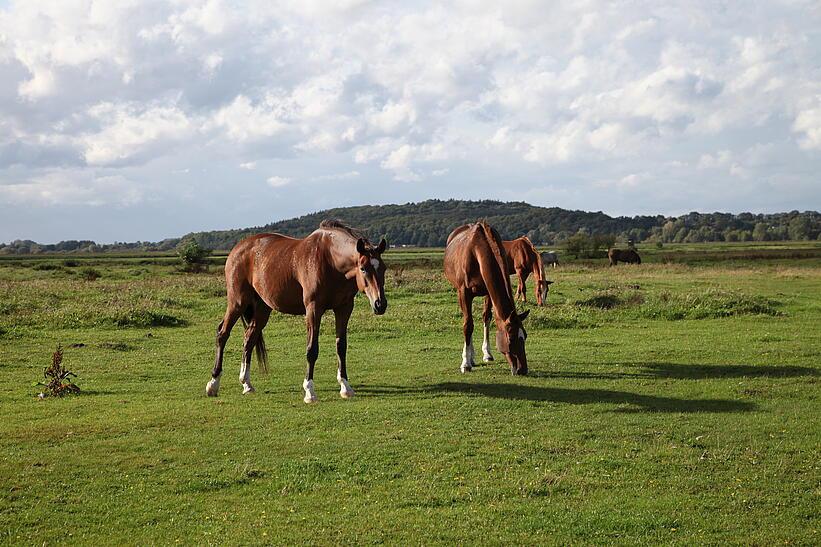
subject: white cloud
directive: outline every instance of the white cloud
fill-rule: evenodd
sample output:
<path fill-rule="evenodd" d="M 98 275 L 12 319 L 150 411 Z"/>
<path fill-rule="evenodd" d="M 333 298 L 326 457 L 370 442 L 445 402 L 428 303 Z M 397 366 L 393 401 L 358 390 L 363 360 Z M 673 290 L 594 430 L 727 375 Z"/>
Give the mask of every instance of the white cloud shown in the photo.
<path fill-rule="evenodd" d="M 385 180 L 416 181 L 449 173 L 435 185 L 394 185 L 402 200 L 452 196 L 466 188 L 459 181 L 479 181 L 469 190 L 499 196 L 495 176 L 536 189 L 543 183 L 533 172 L 550 172 L 564 200 L 579 195 L 574 189 L 609 181 L 599 192 L 632 187 L 631 174 L 649 174 L 656 197 L 675 184 L 704 187 L 722 182 L 792 180 L 797 188 L 810 188 L 821 163 L 821 79 L 817 67 L 819 13 L 800 3 L 768 3 L 753 9 L 730 3 L 718 14 L 710 4 L 664 2 L 641 5 L 589 2 L 511 2 L 500 9 L 498 3 L 470 0 L 447 4 L 347 0 L 343 2 L 245 0 L 240 8 L 225 0 L 128 0 L 121 2 L 49 1 L 10 3 L 0 14 L 0 166 L 14 166 L 16 172 L 0 171 L 0 184 L 37 180 L 59 168 L 84 170 L 87 181 L 100 174 L 150 181 L 153 164 L 172 174 L 192 164 L 204 174 L 195 191 L 190 177 L 169 177 L 164 186 L 179 196 L 215 199 L 206 186 L 223 187 L 224 166 L 252 170 L 258 162 L 288 162 L 285 173 L 359 173 L 359 195 L 327 193 L 328 203 L 370 200 L 374 189 L 389 191 Z"/>
<path fill-rule="evenodd" d="M 9 203 L 20 205 L 39 205 L 68 207 L 74 205 L 98 207 L 106 205 L 125 206 L 133 206 L 143 201 L 143 190 L 127 178 L 119 175 L 103 176 L 91 175 L 74 170 L 46 172 L 19 183 L 0 185 L 0 197 Z"/>
<path fill-rule="evenodd" d="M 271 176 L 266 181 L 268 185 L 274 188 L 278 188 L 283 187 L 289 185 L 293 180 L 290 178 L 278 176 Z"/>

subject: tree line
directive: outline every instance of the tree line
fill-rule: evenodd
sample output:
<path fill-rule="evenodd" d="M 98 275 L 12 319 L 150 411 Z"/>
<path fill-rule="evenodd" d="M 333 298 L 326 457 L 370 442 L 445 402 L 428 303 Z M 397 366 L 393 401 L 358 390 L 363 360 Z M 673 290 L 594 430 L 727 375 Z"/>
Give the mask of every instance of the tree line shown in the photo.
<path fill-rule="evenodd" d="M 169 251 L 192 239 L 205 249 L 228 250 L 239 240 L 254 233 L 277 232 L 296 237 L 303 237 L 314 231 L 322 219 L 336 218 L 362 230 L 374 239 L 384 236 L 394 245 L 441 247 L 445 245 L 448 234 L 457 226 L 483 218 L 495 227 L 506 240 L 525 235 L 538 245 L 564 245 L 578 235 L 606 237 L 605 244 L 612 240 L 667 243 L 733 241 L 817 240 L 821 234 L 821 214 L 815 211 L 762 214 L 701 213 L 693 212 L 678 217 L 654 216 L 612 217 L 603 213 L 540 207 L 521 202 L 445 200 L 429 200 L 399 205 L 371 205 L 330 209 L 257 227 L 193 233 L 157 242 L 118 243 L 99 245 L 92 241 L 64 241 L 57 244 L 39 244 L 32 241 L 16 241 L 0 246 L 0 254 L 23 254 L 47 252 Z"/>

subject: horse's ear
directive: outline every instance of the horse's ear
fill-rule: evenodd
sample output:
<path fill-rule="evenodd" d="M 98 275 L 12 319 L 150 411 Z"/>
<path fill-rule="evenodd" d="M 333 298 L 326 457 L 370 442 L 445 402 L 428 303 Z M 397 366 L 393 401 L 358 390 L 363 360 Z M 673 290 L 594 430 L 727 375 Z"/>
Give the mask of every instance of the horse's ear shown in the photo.
<path fill-rule="evenodd" d="M 528 316 L 530 312 L 530 310 L 527 310 L 519 315 L 519 320 L 523 322 Z"/>
<path fill-rule="evenodd" d="M 385 238 L 382 238 L 376 250 L 376 254 L 381 254 L 385 251 L 387 246 L 387 242 Z"/>
<path fill-rule="evenodd" d="M 360 237 L 357 241 L 356 248 L 357 252 L 362 255 L 366 254 L 366 244 L 364 239 Z"/>

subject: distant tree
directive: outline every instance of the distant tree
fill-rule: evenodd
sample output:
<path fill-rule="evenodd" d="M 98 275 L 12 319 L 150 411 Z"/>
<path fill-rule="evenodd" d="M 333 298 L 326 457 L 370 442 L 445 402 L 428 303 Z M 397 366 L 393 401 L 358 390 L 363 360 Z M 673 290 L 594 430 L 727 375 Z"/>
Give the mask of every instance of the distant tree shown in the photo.
<path fill-rule="evenodd" d="M 791 240 L 805 240 L 810 238 L 811 223 L 809 218 L 802 215 L 798 215 L 789 221 L 788 230 L 789 236 Z"/>
<path fill-rule="evenodd" d="M 768 228 L 766 224 L 762 222 L 757 222 L 754 226 L 752 233 L 753 240 L 758 241 L 766 241 L 768 238 Z"/>

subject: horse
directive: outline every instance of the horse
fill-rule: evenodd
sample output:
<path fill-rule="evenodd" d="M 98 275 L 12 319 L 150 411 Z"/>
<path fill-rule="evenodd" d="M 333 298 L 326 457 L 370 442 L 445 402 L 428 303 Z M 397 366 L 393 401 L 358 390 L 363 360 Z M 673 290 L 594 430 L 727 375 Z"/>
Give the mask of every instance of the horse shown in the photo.
<path fill-rule="evenodd" d="M 346 369 L 347 329 L 357 292 L 364 292 L 375 315 L 384 315 L 388 303 L 384 291 L 385 265 L 381 257 L 387 245 L 384 239 L 375 247 L 359 232 L 338 221 L 326 220 L 321 222 L 318 229 L 303 239 L 269 233 L 250 236 L 237 243 L 226 260 L 225 273 L 227 292 L 227 308 L 216 332 L 216 357 L 211 379 L 206 386 L 207 396 L 218 396 L 224 348 L 234 324 L 241 318 L 245 327 L 243 354 L 239 378 L 245 394 L 255 392 L 250 380 L 251 354 L 254 349 L 262 371 L 267 372 L 267 354 L 262 332 L 273 309 L 288 315 L 305 315 L 307 331 L 307 367 L 303 387 L 305 404 L 317 401 L 313 383 L 314 365 L 317 360 L 320 322 L 325 311 L 332 310 L 335 316 L 336 350 L 338 361 L 337 381 L 340 385 L 340 397 L 353 398 L 354 392 L 349 383 Z"/>
<path fill-rule="evenodd" d="M 527 237 L 523 236 L 511 241 L 502 241 L 505 252 L 507 270 L 511 275 L 514 271 L 520 281 L 516 292 L 517 301 L 521 296 L 522 301 L 526 302 L 526 280 L 532 272 L 536 280 L 535 293 L 538 306 L 544 305 L 551 282 L 544 279 L 544 272 L 541 255 L 536 250 L 531 241 Z"/>
<path fill-rule="evenodd" d="M 470 372 L 475 364 L 472 340 L 473 328 L 472 303 L 475 296 L 484 296 L 483 324 L 484 330 L 482 349 L 484 362 L 494 361 L 489 345 L 489 326 L 492 312 L 495 317 L 497 330 L 496 347 L 507 357 L 513 375 L 527 375 L 528 369 L 525 348 L 526 333 L 523 324 L 530 310 L 517 314 L 505 260 L 505 254 L 501 238 L 496 230 L 483 221 L 456 228 L 448 237 L 444 257 L 444 275 L 457 291 L 459 304 L 463 315 L 463 326 L 464 344 L 460 369 L 462 373 Z"/>
<path fill-rule="evenodd" d="M 641 258 L 635 250 L 631 249 L 623 250 L 612 248 L 608 251 L 609 265 L 613 266 L 619 262 L 641 264 Z"/>
<path fill-rule="evenodd" d="M 553 269 L 559 266 L 559 262 L 558 253 L 554 251 L 548 251 L 540 253 L 543 265 L 552 265 Z"/>

